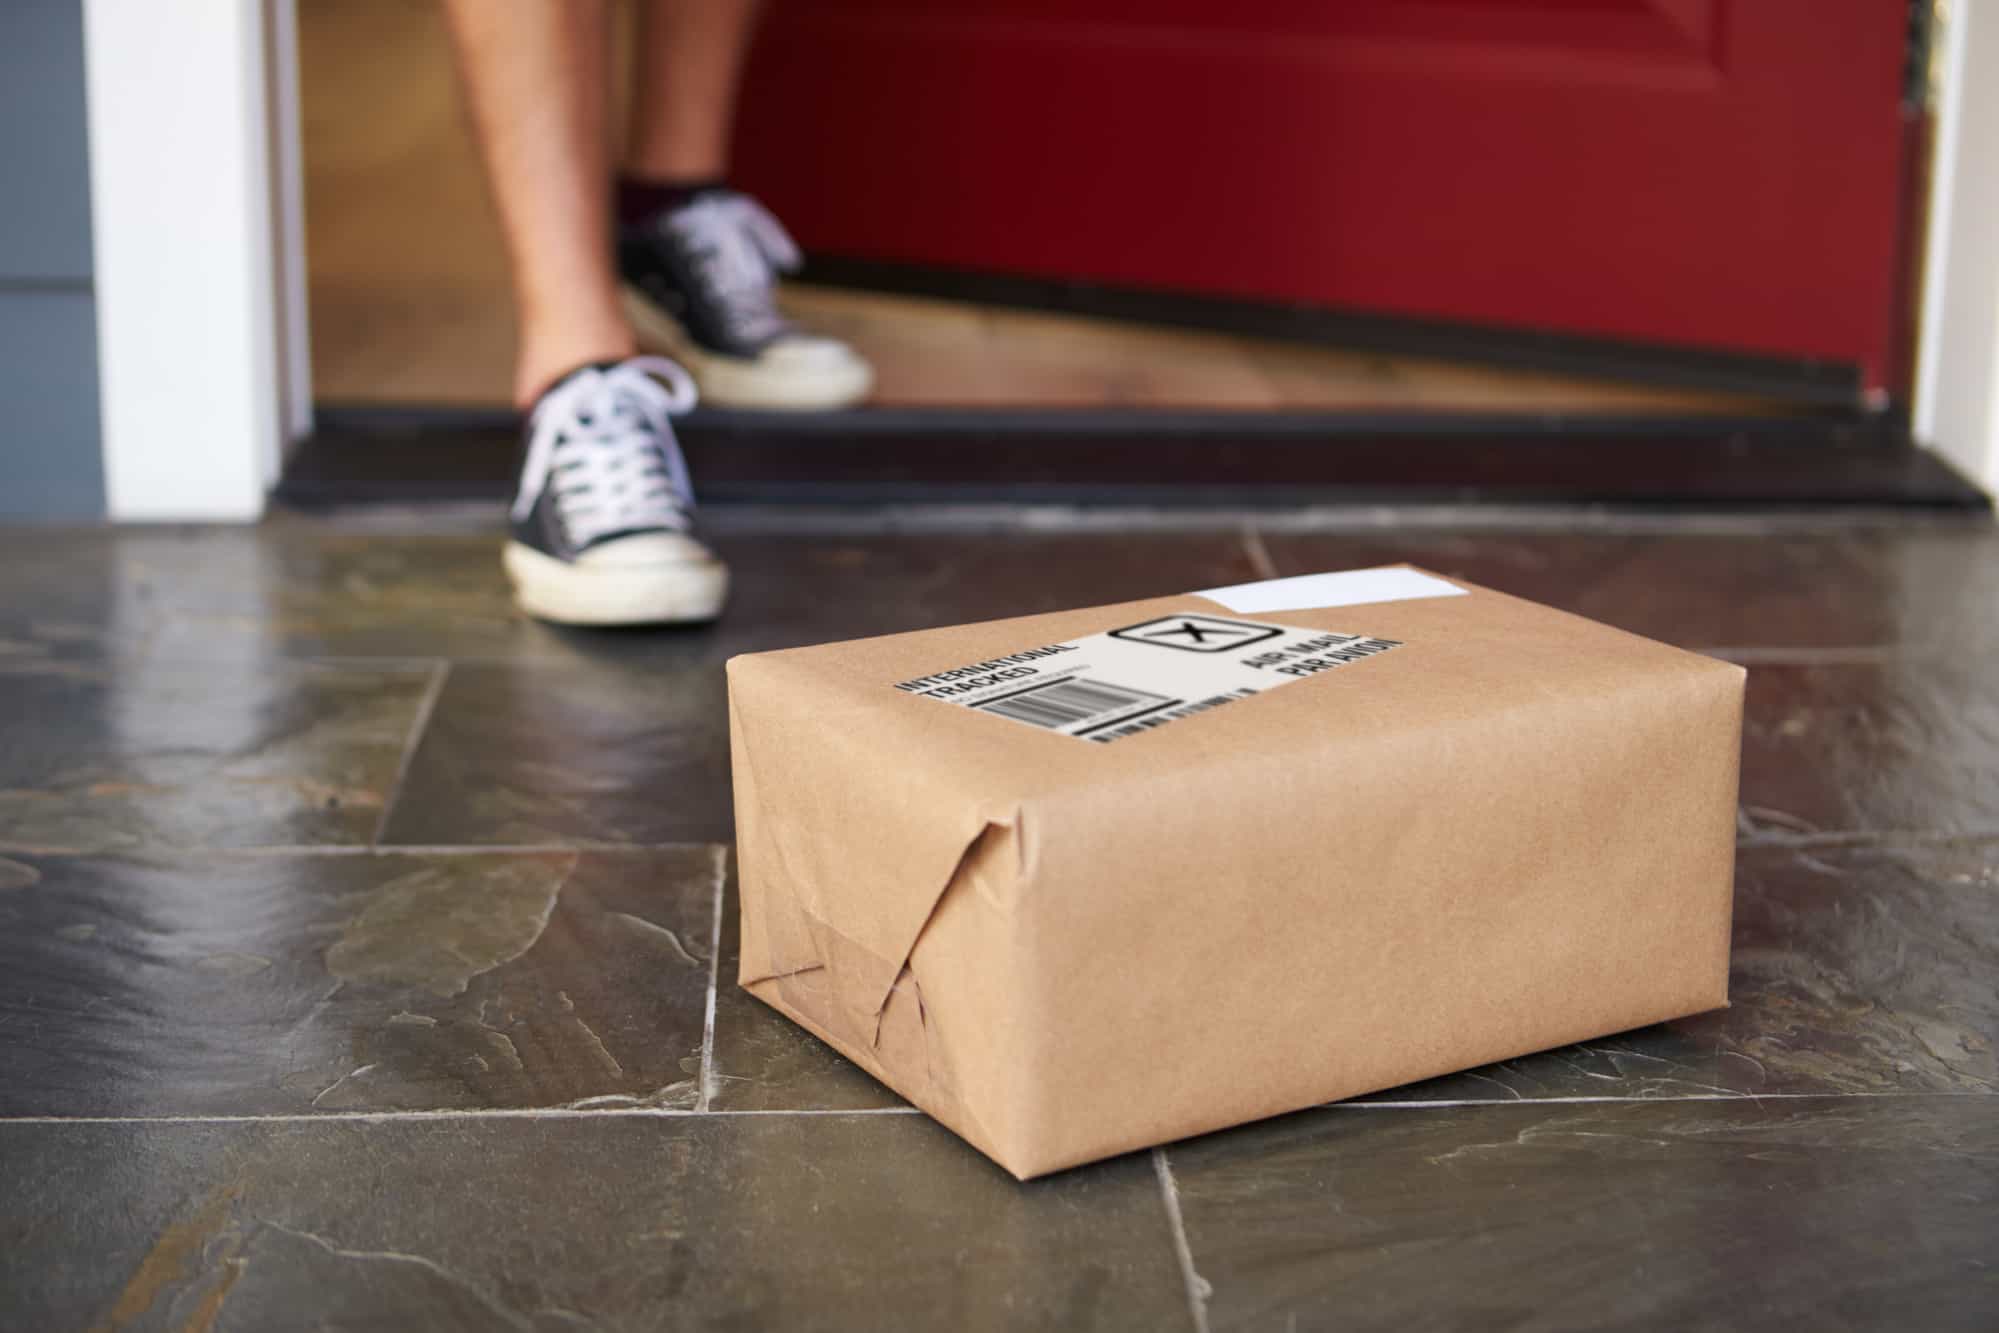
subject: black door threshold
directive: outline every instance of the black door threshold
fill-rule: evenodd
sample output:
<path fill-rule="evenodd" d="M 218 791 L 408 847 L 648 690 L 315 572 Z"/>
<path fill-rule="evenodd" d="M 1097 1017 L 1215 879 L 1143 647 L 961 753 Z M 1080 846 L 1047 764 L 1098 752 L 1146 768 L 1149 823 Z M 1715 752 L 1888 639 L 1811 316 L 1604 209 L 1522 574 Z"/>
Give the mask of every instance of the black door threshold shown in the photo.
<path fill-rule="evenodd" d="M 821 254 L 812 256 L 800 280 L 823 285 L 1271 339 L 1352 351 L 1430 358 L 1748 396 L 1800 406 L 1858 411 L 1867 398 L 1859 368 L 1841 363 L 1548 330 L 1433 319 L 1176 290 L 1145 288 Z"/>
<path fill-rule="evenodd" d="M 681 439 L 705 503 L 803 504 L 1012 503 L 1164 507 L 1483 503 L 1612 505 L 1649 509 L 1894 508 L 1989 511 L 1991 500 L 1934 453 L 1914 445 L 1898 420 L 1845 415 L 1741 418 L 1369 413 L 1004 412 L 864 410 L 804 415 L 701 411 L 680 422 Z M 277 498 L 296 507 L 505 500 L 519 444 L 511 417 L 498 413 L 328 408 L 287 466 Z"/>

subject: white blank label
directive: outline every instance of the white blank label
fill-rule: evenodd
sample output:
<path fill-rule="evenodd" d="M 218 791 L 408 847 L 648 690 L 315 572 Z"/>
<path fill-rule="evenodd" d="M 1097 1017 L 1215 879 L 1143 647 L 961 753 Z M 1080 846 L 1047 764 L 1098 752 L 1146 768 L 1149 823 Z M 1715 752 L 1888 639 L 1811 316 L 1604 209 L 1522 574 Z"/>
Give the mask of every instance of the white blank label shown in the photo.
<path fill-rule="evenodd" d="M 1370 569 L 1300 575 L 1205 590 L 1194 594 L 1210 599 L 1237 613 L 1252 614 L 1462 595 L 1466 591 L 1436 577 L 1405 567 L 1383 567 Z"/>

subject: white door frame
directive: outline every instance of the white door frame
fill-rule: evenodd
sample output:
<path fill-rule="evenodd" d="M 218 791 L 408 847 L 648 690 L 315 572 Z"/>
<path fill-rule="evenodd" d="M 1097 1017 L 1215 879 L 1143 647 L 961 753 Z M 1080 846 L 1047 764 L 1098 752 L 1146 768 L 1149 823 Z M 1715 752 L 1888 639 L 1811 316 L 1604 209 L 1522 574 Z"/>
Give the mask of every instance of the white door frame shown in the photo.
<path fill-rule="evenodd" d="M 1999 9 L 1993 0 L 1954 0 L 1934 6 L 1937 18 L 1933 64 L 1936 145 L 1926 237 L 1916 380 L 1913 396 L 1913 428 L 1918 439 L 1934 446 L 1988 492 L 1999 494 L 1999 173 L 1992 165 L 1999 160 Z"/>
<path fill-rule="evenodd" d="M 294 0 L 82 0 L 103 455 L 108 515 L 115 520 L 255 520 L 262 512 L 289 443 L 311 429 Z"/>
<path fill-rule="evenodd" d="M 109 516 L 115 520 L 253 520 L 261 514 L 287 447 L 311 429 L 295 0 L 83 0 L 104 463 Z M 1987 490 L 1999 492 L 1999 173 L 1988 169 L 1999 153 L 1999 0 L 1939 0 L 1936 151 L 1928 222 L 1914 428 Z"/>

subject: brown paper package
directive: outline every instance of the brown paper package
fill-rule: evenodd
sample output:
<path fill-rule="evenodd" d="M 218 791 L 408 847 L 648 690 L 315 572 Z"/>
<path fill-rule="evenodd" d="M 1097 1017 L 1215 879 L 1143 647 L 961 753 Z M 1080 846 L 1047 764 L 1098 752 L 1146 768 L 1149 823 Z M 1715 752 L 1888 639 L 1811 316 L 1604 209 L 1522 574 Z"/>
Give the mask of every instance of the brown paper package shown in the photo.
<path fill-rule="evenodd" d="M 741 983 L 1022 1179 L 1166 1141 L 1725 1005 L 1744 670 L 1457 580 L 1468 595 L 1241 615 L 1196 594 L 737 657 L 727 664 L 742 903 Z M 1396 649 L 1117 741 L 1101 745 L 897 690 L 897 682 L 1186 611 L 1399 641 Z"/>

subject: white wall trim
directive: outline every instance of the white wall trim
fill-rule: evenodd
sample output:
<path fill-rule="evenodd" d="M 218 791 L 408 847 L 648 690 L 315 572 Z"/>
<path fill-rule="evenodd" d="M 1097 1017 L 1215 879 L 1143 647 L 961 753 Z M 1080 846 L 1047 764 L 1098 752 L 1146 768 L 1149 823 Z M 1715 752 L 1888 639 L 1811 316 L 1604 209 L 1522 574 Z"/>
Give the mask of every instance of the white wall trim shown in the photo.
<path fill-rule="evenodd" d="M 1917 439 L 1935 447 L 1988 491 L 1999 491 L 1999 172 L 1992 165 L 1999 160 L 1999 15 L 1992 0 L 1955 0 L 1942 15 L 1939 31 L 1937 109 L 1913 418 Z"/>
<path fill-rule="evenodd" d="M 313 427 L 302 132 L 302 105 L 296 0 L 264 0 L 267 22 L 268 102 L 267 117 L 271 135 L 271 163 L 276 212 L 274 242 L 280 357 L 282 417 L 285 450 L 311 433 Z"/>
<path fill-rule="evenodd" d="M 155 0 L 83 0 L 103 447 L 108 515 L 117 520 L 251 520 L 259 516 L 280 463 L 283 414 L 276 254 L 280 211 L 273 192 L 268 16 L 262 0 L 208 0 L 195 4 L 162 4 Z"/>

